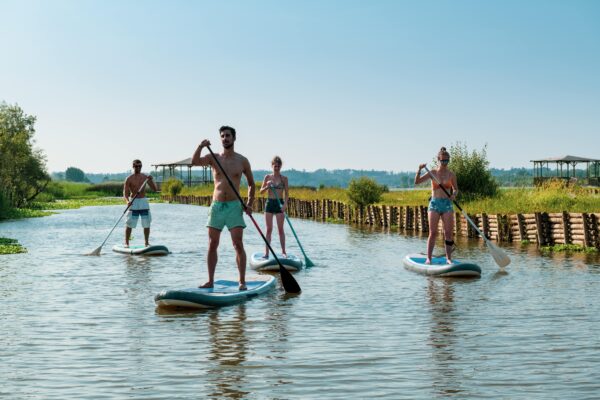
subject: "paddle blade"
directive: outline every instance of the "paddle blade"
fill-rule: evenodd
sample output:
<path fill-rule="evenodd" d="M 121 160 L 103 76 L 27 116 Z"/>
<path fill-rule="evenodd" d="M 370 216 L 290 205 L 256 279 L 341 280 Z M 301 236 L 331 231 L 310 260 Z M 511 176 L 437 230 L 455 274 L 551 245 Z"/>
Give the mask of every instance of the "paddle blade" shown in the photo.
<path fill-rule="evenodd" d="M 486 240 L 486 242 L 489 248 L 491 254 L 493 258 L 497 265 L 501 268 L 503 268 L 510 264 L 511 260 L 505 252 L 501 249 L 488 240 Z"/>
<path fill-rule="evenodd" d="M 279 264 L 279 270 L 282 282 L 284 289 L 287 293 L 300 293 L 301 289 L 299 285 L 295 279 L 290 272 L 284 268 L 280 262 Z"/>
<path fill-rule="evenodd" d="M 91 256 L 99 256 L 102 248 L 102 246 L 99 247 L 95 249 L 95 250 L 88 254 L 86 255 Z"/>
<path fill-rule="evenodd" d="M 313 267 L 315 265 L 306 255 L 305 257 L 305 264 L 307 268 Z"/>

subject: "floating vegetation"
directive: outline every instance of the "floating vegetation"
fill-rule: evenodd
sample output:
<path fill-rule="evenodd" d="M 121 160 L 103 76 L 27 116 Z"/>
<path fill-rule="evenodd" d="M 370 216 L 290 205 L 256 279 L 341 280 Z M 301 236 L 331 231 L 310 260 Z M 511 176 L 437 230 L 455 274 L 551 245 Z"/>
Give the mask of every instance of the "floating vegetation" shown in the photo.
<path fill-rule="evenodd" d="M 16 239 L 0 237 L 0 255 L 24 253 L 27 252 L 26 248 L 20 245 Z"/>
<path fill-rule="evenodd" d="M 598 253 L 598 249 L 594 247 L 585 247 L 580 245 L 572 244 L 557 244 L 559 245 L 547 246 L 543 246 L 539 248 L 542 253 L 561 252 L 573 252 L 594 253 Z"/>

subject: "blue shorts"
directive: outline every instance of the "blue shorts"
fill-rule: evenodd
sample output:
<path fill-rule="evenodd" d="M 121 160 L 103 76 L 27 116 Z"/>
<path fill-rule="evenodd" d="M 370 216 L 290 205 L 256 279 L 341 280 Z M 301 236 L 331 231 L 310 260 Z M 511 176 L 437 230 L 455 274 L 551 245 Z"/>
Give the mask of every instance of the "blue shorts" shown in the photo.
<path fill-rule="evenodd" d="M 448 198 L 431 198 L 429 205 L 428 210 L 442 214 L 449 212 L 453 212 L 453 206 L 452 201 Z"/>
<path fill-rule="evenodd" d="M 151 222 L 152 221 L 148 200 L 147 198 L 135 198 L 128 212 L 126 223 L 127 227 L 132 228 L 136 228 L 138 219 L 142 219 L 142 228 L 150 228 Z"/>

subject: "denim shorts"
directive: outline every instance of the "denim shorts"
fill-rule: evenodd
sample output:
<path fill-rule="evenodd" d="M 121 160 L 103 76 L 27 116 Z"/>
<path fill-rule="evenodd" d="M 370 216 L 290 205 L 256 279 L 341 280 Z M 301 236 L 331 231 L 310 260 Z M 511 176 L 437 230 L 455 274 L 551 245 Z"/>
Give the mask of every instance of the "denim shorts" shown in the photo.
<path fill-rule="evenodd" d="M 454 211 L 452 201 L 448 198 L 431 198 L 429 205 L 428 210 L 441 214 Z"/>

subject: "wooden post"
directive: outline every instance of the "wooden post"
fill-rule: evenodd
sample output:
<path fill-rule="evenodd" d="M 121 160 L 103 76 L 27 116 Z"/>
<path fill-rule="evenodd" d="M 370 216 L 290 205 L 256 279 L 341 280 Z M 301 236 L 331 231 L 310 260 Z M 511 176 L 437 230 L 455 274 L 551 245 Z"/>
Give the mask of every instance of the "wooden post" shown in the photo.
<path fill-rule="evenodd" d="M 428 232 L 429 230 L 428 209 L 427 207 L 423 206 L 419 206 L 420 210 L 420 231 L 423 232 Z"/>
<path fill-rule="evenodd" d="M 564 243 L 566 244 L 570 244 L 572 243 L 572 239 L 570 236 L 570 224 L 569 215 L 566 211 L 562 211 L 562 229 L 564 237 Z"/>
<path fill-rule="evenodd" d="M 517 214 L 517 220 L 519 231 L 519 238 L 522 243 L 525 240 L 529 240 L 527 239 L 527 235 L 526 228 L 524 222 L 524 218 L 522 214 Z"/>
<path fill-rule="evenodd" d="M 593 245 L 593 241 L 591 236 L 590 227 L 590 219 L 587 213 L 582 213 L 583 220 L 584 240 L 584 246 L 587 247 L 592 247 Z"/>
<path fill-rule="evenodd" d="M 600 229 L 598 221 L 599 219 L 599 214 L 594 213 L 592 214 L 591 215 L 591 231 L 593 234 L 593 242 L 595 247 L 600 249 Z"/>

